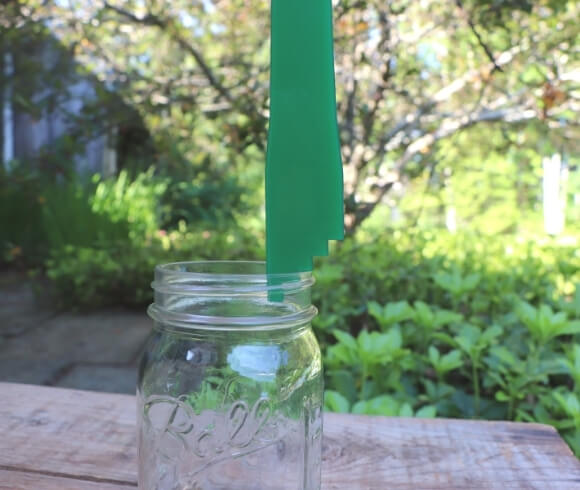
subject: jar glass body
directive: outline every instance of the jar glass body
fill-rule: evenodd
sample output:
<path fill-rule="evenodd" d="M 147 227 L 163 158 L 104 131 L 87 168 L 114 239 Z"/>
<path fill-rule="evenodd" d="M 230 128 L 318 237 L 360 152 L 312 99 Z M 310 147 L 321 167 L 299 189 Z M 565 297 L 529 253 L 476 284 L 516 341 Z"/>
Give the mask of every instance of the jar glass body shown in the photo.
<path fill-rule="evenodd" d="M 148 310 L 155 323 L 140 364 L 137 394 L 138 406 L 139 486 L 143 490 L 320 490 L 323 384 L 320 350 L 309 323 L 317 311 L 310 305 L 310 288 L 312 281 L 309 273 L 279 276 L 266 276 L 264 263 L 240 262 L 169 263 L 156 269 L 155 302 Z"/>

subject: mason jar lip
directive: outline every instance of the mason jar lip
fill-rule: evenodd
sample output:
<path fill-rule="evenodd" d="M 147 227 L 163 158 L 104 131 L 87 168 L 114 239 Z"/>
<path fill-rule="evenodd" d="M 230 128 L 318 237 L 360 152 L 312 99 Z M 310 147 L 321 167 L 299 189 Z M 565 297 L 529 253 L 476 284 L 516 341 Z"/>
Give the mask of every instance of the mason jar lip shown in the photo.
<path fill-rule="evenodd" d="M 148 307 L 147 313 L 154 321 L 165 326 L 179 327 L 191 330 L 208 330 L 215 331 L 217 327 L 221 331 L 233 330 L 260 331 L 266 331 L 308 325 L 318 312 L 317 308 L 312 305 L 302 310 L 290 313 L 277 317 L 264 316 L 246 317 L 214 317 L 176 312 L 162 308 L 154 303 Z"/>
<path fill-rule="evenodd" d="M 315 281 L 311 271 L 302 271 L 290 273 L 266 273 L 266 261 L 232 260 L 203 260 L 199 261 L 183 261 L 160 264 L 155 267 L 155 280 L 152 284 L 153 289 L 160 292 L 187 293 L 217 292 L 229 290 L 233 293 L 247 293 L 298 290 L 312 286 Z"/>
<path fill-rule="evenodd" d="M 308 277 L 312 276 L 312 271 L 299 271 L 287 273 L 276 273 L 274 274 L 265 272 L 266 266 L 266 261 L 246 260 L 200 260 L 198 261 L 179 261 L 156 265 L 156 271 L 189 277 L 217 277 L 221 276 L 247 278 L 245 277 L 281 278 L 299 277 L 304 276 Z M 175 268 L 184 266 L 197 266 L 201 267 L 208 266 L 258 266 L 264 268 L 264 272 L 250 272 L 246 273 L 234 272 L 208 272 L 186 271 Z"/>
<path fill-rule="evenodd" d="M 266 274 L 266 262 L 260 261 L 205 260 L 176 262 L 157 265 L 155 269 L 155 279 L 152 285 L 155 292 L 155 300 L 148 310 L 149 316 L 161 324 L 200 329 L 233 329 L 268 330 L 308 324 L 317 313 L 316 308 L 309 303 L 309 290 L 315 281 L 311 271 L 282 274 Z M 225 301 L 240 301 L 263 305 L 278 305 L 284 308 L 275 316 L 263 312 L 249 315 L 233 316 L 209 315 L 187 311 L 180 306 L 194 304 L 203 305 Z M 308 303 L 300 299 L 302 293 L 307 293 Z"/>

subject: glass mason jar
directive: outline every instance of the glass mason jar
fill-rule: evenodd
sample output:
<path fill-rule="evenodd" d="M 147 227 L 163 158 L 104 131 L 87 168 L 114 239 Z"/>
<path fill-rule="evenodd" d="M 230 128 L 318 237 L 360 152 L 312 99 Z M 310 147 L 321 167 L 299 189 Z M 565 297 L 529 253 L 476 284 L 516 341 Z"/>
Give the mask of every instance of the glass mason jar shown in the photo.
<path fill-rule="evenodd" d="M 317 311 L 310 303 L 311 273 L 266 276 L 264 262 L 189 262 L 158 266 L 155 271 L 155 301 L 148 311 L 155 323 L 140 364 L 137 394 L 138 410 L 139 488 L 145 490 L 320 490 L 323 384 L 320 349 L 309 324 Z"/>

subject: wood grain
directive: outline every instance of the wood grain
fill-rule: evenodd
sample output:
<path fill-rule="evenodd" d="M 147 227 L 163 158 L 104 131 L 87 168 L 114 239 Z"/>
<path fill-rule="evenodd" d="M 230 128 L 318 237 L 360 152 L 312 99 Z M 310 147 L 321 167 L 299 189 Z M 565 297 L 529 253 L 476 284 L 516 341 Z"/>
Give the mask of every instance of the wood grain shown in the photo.
<path fill-rule="evenodd" d="M 580 489 L 580 464 L 552 427 L 534 424 L 433 419 L 408 419 L 331 414 L 326 414 L 324 423 L 323 490 L 458 489 L 512 489 L 565 490 Z M 136 487 L 135 399 L 131 396 L 86 392 L 35 386 L 0 383 L 0 489 L 111 489 Z"/>
<path fill-rule="evenodd" d="M 328 414 L 325 419 L 323 463 L 324 490 L 339 489 L 480 489 L 580 489 L 580 464 L 553 428 L 536 424 L 428 419 L 404 419 Z"/>
<path fill-rule="evenodd" d="M 0 465 L 41 472 L 56 472 L 69 475 L 136 483 L 136 461 L 135 404 L 134 397 L 126 395 L 117 395 L 26 385 L 0 383 Z"/>
<path fill-rule="evenodd" d="M 80 480 L 76 478 L 63 477 L 12 470 L 0 470 L 0 490 L 101 490 L 127 490 L 136 486 L 130 486 L 99 481 Z"/>

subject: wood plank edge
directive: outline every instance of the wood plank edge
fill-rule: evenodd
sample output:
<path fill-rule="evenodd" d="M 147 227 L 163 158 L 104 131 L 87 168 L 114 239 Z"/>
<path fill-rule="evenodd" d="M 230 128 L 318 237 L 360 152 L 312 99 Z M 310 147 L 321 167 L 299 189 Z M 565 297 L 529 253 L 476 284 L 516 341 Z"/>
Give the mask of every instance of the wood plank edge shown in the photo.
<path fill-rule="evenodd" d="M 57 386 L 43 385 L 23 383 L 4 382 L 0 381 L 0 393 L 4 394 L 2 390 L 9 390 L 18 392 L 35 390 L 53 393 L 60 392 L 85 396 L 91 396 L 105 398 L 124 399 L 125 402 L 130 402 L 131 400 L 135 400 L 135 394 L 116 393 L 95 391 L 70 388 L 65 388 Z"/>
<path fill-rule="evenodd" d="M 68 479 L 72 480 L 83 481 L 94 483 L 107 484 L 128 487 L 137 488 L 137 482 L 96 477 L 84 475 L 79 475 L 41 470 L 37 470 L 6 465 L 0 465 L 0 470 L 7 471 L 32 474 L 51 477 Z"/>

